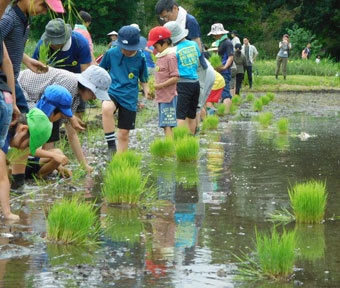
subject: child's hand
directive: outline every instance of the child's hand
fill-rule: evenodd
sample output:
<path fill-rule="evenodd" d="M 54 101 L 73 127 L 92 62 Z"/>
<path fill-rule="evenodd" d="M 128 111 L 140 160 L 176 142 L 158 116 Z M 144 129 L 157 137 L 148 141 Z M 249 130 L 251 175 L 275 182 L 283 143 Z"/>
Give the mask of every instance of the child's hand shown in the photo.
<path fill-rule="evenodd" d="M 161 84 L 155 84 L 154 86 L 156 91 L 157 90 L 158 90 L 163 88 Z"/>

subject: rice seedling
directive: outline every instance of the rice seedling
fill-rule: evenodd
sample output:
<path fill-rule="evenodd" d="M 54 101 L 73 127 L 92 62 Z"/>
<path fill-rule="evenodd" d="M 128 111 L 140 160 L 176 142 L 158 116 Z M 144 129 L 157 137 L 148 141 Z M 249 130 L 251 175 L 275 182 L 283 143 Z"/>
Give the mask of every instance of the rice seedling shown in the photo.
<path fill-rule="evenodd" d="M 174 140 L 171 138 L 168 137 L 164 138 L 156 139 L 150 146 L 150 151 L 152 155 L 159 157 L 170 157 L 174 155 L 175 147 Z"/>
<path fill-rule="evenodd" d="M 107 207 L 107 215 L 102 221 L 102 226 L 104 229 L 104 234 L 111 239 L 116 242 L 128 242 L 131 247 L 136 243 L 139 243 L 141 240 L 141 234 L 145 231 L 144 224 L 140 219 L 140 212 L 136 209 L 127 209 L 116 207 Z"/>
<path fill-rule="evenodd" d="M 241 100 L 242 100 L 240 96 L 241 95 L 237 95 L 237 94 L 233 96 L 232 99 L 232 104 L 239 106 L 241 104 Z"/>
<path fill-rule="evenodd" d="M 279 134 L 287 134 L 288 130 L 289 120 L 283 117 L 277 122 L 277 125 Z"/>
<path fill-rule="evenodd" d="M 98 243 L 97 238 L 99 234 L 99 230 L 100 226 L 97 221 L 97 208 L 95 208 L 93 203 L 88 203 L 80 200 L 78 196 L 71 199 L 62 199 L 60 202 L 56 202 L 51 208 L 48 214 L 47 221 L 47 239 L 53 242 L 57 242 L 65 244 L 69 244 L 86 245 Z"/>
<path fill-rule="evenodd" d="M 275 94 L 271 92 L 269 92 L 265 95 L 271 100 L 269 101 L 273 101 L 275 97 Z"/>
<path fill-rule="evenodd" d="M 268 105 L 270 101 L 270 98 L 266 96 L 261 96 L 260 98 L 262 102 L 263 105 Z"/>
<path fill-rule="evenodd" d="M 254 94 L 248 94 L 246 97 L 246 101 L 249 102 L 250 102 L 254 101 L 254 97 L 255 99 Z"/>
<path fill-rule="evenodd" d="M 255 112 L 259 112 L 262 111 L 263 108 L 263 104 L 261 99 L 256 99 L 253 105 L 253 109 Z"/>
<path fill-rule="evenodd" d="M 263 113 L 258 116 L 258 120 L 259 122 L 262 126 L 262 127 L 266 128 L 270 125 L 272 121 L 273 115 L 271 112 L 265 112 L 267 113 Z"/>
<path fill-rule="evenodd" d="M 111 160 L 107 168 L 107 171 L 121 170 L 126 168 L 127 167 L 133 167 L 138 168 L 141 166 L 141 162 L 142 156 L 134 151 L 132 150 L 128 150 L 121 153 L 115 154 L 113 158 Z"/>
<path fill-rule="evenodd" d="M 188 136 L 181 139 L 181 140 L 176 143 L 176 152 L 177 160 L 181 162 L 186 162 L 195 161 L 198 159 L 199 149 L 199 139 L 196 138 L 191 136 Z"/>
<path fill-rule="evenodd" d="M 208 130 L 217 129 L 218 123 L 219 123 L 219 119 L 218 116 L 214 115 L 212 116 L 208 116 L 203 120 L 202 129 L 204 131 Z"/>
<path fill-rule="evenodd" d="M 225 105 L 221 103 L 222 104 L 218 104 L 217 109 L 217 115 L 219 116 L 223 116 L 225 115 L 226 107 Z"/>
<path fill-rule="evenodd" d="M 233 104 L 230 106 L 229 113 L 231 115 L 235 115 L 237 111 L 237 106 Z"/>
<path fill-rule="evenodd" d="M 222 61 L 221 57 L 217 54 L 213 54 L 209 59 L 210 62 L 214 69 L 216 69 L 216 68 L 221 66 L 222 65 Z"/>
<path fill-rule="evenodd" d="M 177 141 L 189 135 L 190 132 L 188 127 L 186 126 L 179 126 L 174 128 L 173 127 L 174 139 L 176 141 Z"/>
<path fill-rule="evenodd" d="M 155 193 L 154 189 L 150 188 L 146 188 L 146 184 L 148 180 L 148 177 L 144 177 L 139 169 L 135 167 L 128 166 L 126 160 L 121 162 L 122 166 L 118 169 L 110 165 L 106 171 L 106 174 L 104 180 L 104 184 L 102 188 L 102 193 L 107 202 L 107 203 L 111 204 L 146 205 L 152 204 L 152 202 L 155 198 Z"/>
<path fill-rule="evenodd" d="M 321 181 L 312 180 L 304 183 L 298 183 L 292 188 L 288 190 L 289 197 L 291 202 L 291 206 L 294 212 L 297 223 L 320 223 L 324 218 L 325 211 L 327 200 L 326 183 Z"/>
<path fill-rule="evenodd" d="M 281 235 L 277 232 L 274 226 L 271 236 L 260 233 L 255 229 L 256 238 L 255 245 L 255 249 L 252 254 L 254 254 L 254 258 L 243 253 L 243 258 L 235 256 L 240 263 L 239 274 L 240 272 L 239 278 L 246 279 L 258 279 L 267 278 L 275 280 L 287 280 L 293 273 L 295 258 L 295 231 L 288 232 L 284 229 Z"/>

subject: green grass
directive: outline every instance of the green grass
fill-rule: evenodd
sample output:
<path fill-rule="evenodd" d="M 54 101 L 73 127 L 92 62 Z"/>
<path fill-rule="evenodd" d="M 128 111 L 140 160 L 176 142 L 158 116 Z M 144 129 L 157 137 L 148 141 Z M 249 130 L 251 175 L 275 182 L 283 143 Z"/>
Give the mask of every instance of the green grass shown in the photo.
<path fill-rule="evenodd" d="M 324 218 L 325 211 L 327 200 L 326 183 L 320 181 L 313 180 L 303 183 L 296 184 L 293 188 L 287 190 L 290 198 L 292 208 L 294 212 L 297 223 L 320 223 Z"/>
<path fill-rule="evenodd" d="M 263 105 L 268 105 L 270 102 L 270 98 L 266 96 L 261 96 L 260 98 L 262 102 Z"/>
<path fill-rule="evenodd" d="M 240 261 L 241 261 L 239 270 L 241 278 L 248 279 L 256 279 L 267 278 L 275 280 L 288 280 L 293 273 L 295 258 L 295 232 L 287 232 L 284 228 L 281 236 L 274 227 L 271 235 L 262 234 L 255 230 L 256 234 L 255 249 L 252 254 L 254 254 L 254 258 L 243 254 L 243 258 L 235 256 Z"/>
<path fill-rule="evenodd" d="M 241 104 L 241 100 L 242 100 L 241 96 L 236 94 L 236 96 L 235 94 L 232 98 L 232 104 L 239 106 Z"/>
<path fill-rule="evenodd" d="M 179 126 L 174 128 L 173 127 L 174 139 L 176 141 L 177 141 L 189 135 L 190 132 L 188 127 L 186 126 Z"/>
<path fill-rule="evenodd" d="M 146 184 L 148 180 L 148 177 L 144 177 L 141 172 L 138 168 L 129 166 L 125 164 L 121 164 L 123 166 L 118 169 L 112 166 L 108 167 L 106 171 L 104 180 L 104 184 L 102 188 L 102 193 L 108 204 L 114 204 L 146 205 L 151 198 L 153 200 L 155 191 L 146 187 Z"/>
<path fill-rule="evenodd" d="M 223 116 L 225 115 L 226 107 L 225 105 L 221 103 L 222 104 L 218 104 L 217 109 L 217 115 L 219 116 Z"/>
<path fill-rule="evenodd" d="M 220 66 L 222 65 L 222 61 L 221 57 L 217 54 L 212 54 L 210 58 L 209 59 L 210 62 L 213 68 L 215 69 Z"/>
<path fill-rule="evenodd" d="M 170 157 L 174 155 L 175 149 L 175 145 L 174 140 L 168 137 L 165 138 L 157 139 L 150 145 L 150 151 L 153 156 L 160 157 Z"/>
<path fill-rule="evenodd" d="M 125 167 L 129 167 L 140 168 L 141 164 L 142 155 L 132 150 L 128 150 L 121 153 L 119 153 L 115 154 L 113 158 L 111 160 L 107 168 L 108 172 L 109 171 L 120 169 L 124 169 Z"/>
<path fill-rule="evenodd" d="M 199 139 L 196 138 L 192 136 L 187 136 L 176 143 L 176 152 L 177 160 L 181 162 L 187 162 L 196 161 L 198 160 L 199 148 Z"/>
<path fill-rule="evenodd" d="M 265 128 L 267 128 L 271 123 L 273 118 L 273 114 L 270 112 L 265 112 L 267 113 L 262 113 L 259 115 L 258 116 L 258 120 L 261 125 Z"/>
<path fill-rule="evenodd" d="M 255 112 L 259 112 L 262 111 L 263 108 L 263 104 L 261 99 L 256 99 L 253 105 L 253 109 Z"/>
<path fill-rule="evenodd" d="M 217 129 L 219 121 L 219 120 L 218 116 L 214 115 L 212 116 L 208 116 L 203 120 L 202 129 L 204 131 L 208 130 Z"/>
<path fill-rule="evenodd" d="M 289 120 L 283 117 L 277 122 L 277 126 L 279 134 L 287 134 L 288 132 Z"/>
<path fill-rule="evenodd" d="M 248 102 L 250 102 L 254 101 L 255 97 L 254 94 L 250 93 L 252 94 L 248 94 L 246 97 L 246 101 Z"/>
<path fill-rule="evenodd" d="M 275 98 L 275 94 L 271 92 L 269 92 L 265 95 L 271 100 L 269 101 L 273 101 Z"/>
<path fill-rule="evenodd" d="M 99 232 L 99 226 L 97 221 L 96 210 L 93 204 L 82 201 L 77 197 L 73 197 L 71 200 L 63 199 L 59 202 L 56 202 L 49 211 L 47 219 L 47 239 L 51 241 L 66 244 L 72 244 L 85 245 L 97 243 L 97 239 Z"/>

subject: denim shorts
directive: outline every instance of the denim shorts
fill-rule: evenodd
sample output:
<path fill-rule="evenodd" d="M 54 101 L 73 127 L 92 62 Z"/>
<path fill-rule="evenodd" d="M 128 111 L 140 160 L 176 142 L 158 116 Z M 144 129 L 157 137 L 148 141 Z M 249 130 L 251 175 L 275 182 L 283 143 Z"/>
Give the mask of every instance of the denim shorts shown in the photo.
<path fill-rule="evenodd" d="M 11 99 L 7 99 L 7 102 L 4 95 L 2 91 L 0 91 L 0 149 L 4 146 L 8 131 L 12 118 L 13 107 L 12 106 Z M 7 93 L 9 92 L 4 92 Z"/>
<path fill-rule="evenodd" d="M 159 127 L 177 127 L 176 111 L 177 101 L 177 97 L 176 95 L 170 103 L 160 103 L 158 104 L 159 110 Z"/>
<path fill-rule="evenodd" d="M 225 82 L 225 86 L 223 90 L 222 95 L 221 94 L 222 101 L 227 98 L 232 98 L 230 91 L 231 73 L 226 73 L 224 74 L 225 73 L 221 74 L 224 78 Z"/>

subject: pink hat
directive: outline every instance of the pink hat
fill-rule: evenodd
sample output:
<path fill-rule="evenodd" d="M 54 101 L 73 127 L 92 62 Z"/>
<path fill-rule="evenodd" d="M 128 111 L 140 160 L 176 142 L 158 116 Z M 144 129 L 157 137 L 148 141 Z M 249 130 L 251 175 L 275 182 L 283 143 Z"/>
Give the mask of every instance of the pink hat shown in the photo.
<path fill-rule="evenodd" d="M 65 12 L 61 0 L 45 0 L 46 2 L 53 11 L 57 13 L 63 13 Z"/>

